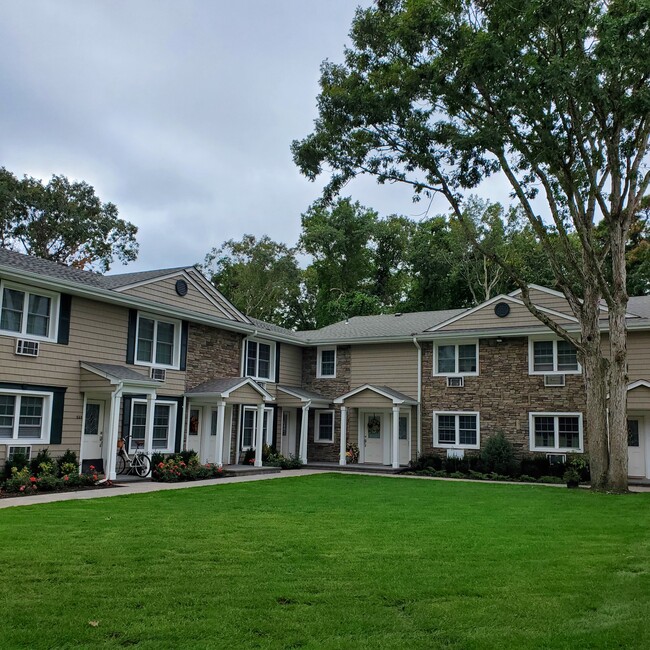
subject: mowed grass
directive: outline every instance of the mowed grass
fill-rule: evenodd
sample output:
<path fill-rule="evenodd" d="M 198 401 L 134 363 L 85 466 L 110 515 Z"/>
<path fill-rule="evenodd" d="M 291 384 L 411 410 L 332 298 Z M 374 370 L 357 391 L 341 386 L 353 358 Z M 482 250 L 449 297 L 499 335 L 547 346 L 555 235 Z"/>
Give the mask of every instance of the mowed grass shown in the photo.
<path fill-rule="evenodd" d="M 427 648 L 650 648 L 650 494 L 612 496 L 538 486 L 476 484 L 329 474 L 25 507 L 0 511 L 0 613 L 0 649 L 17 648 Z"/>

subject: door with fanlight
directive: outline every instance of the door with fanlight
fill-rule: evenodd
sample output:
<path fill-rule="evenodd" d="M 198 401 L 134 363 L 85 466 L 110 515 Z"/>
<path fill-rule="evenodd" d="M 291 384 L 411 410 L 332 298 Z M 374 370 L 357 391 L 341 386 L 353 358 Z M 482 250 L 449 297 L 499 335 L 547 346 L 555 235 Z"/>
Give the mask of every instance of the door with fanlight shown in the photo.
<path fill-rule="evenodd" d="M 104 469 L 103 450 L 104 426 L 104 402 L 99 400 L 87 400 L 84 413 L 83 434 L 82 446 L 83 450 L 82 467 L 82 471 L 89 471 L 90 467 L 94 467 L 97 471 L 103 473 Z"/>

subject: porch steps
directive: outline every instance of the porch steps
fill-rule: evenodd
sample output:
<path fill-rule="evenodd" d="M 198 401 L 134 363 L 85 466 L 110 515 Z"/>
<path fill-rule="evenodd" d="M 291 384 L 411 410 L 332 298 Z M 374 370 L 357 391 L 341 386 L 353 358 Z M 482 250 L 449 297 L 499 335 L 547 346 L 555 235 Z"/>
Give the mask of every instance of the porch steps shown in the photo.
<path fill-rule="evenodd" d="M 227 475 L 236 476 L 266 475 L 280 473 L 282 468 L 268 466 L 256 467 L 249 465 L 224 465 L 224 470 Z"/>
<path fill-rule="evenodd" d="M 405 468 L 400 468 L 396 469 L 389 466 L 366 464 L 355 464 L 342 466 L 337 463 L 329 462 L 309 462 L 303 466 L 307 469 L 316 469 L 346 472 L 354 472 L 385 474 L 400 474 Z"/>

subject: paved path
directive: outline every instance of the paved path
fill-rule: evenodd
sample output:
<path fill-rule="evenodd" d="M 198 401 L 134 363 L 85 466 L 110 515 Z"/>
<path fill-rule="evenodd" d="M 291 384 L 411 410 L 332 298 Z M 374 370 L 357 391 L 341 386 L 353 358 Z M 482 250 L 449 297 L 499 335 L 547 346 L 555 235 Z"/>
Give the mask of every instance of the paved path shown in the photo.
<path fill-rule="evenodd" d="M 173 490 L 236 483 L 249 482 L 336 472 L 335 469 L 322 470 L 312 469 L 301 469 L 299 470 L 285 470 L 280 473 L 237 476 L 200 481 L 177 483 L 161 483 L 149 481 L 135 481 L 99 490 L 88 490 L 75 492 L 51 493 L 25 497 L 6 498 L 0 499 L 0 509 L 18 506 L 24 506 L 63 501 L 92 499 L 123 495 L 148 493 L 166 490 Z M 562 484 L 549 484 L 488 481 L 475 481 L 460 479 L 408 475 L 384 474 L 373 472 L 354 472 L 347 471 L 338 473 L 349 475 L 357 474 L 365 476 L 382 477 L 392 479 L 408 479 L 459 482 L 486 483 L 495 483 L 516 486 L 531 486 L 564 488 Z M 631 492 L 650 492 L 650 486 L 630 486 Z"/>

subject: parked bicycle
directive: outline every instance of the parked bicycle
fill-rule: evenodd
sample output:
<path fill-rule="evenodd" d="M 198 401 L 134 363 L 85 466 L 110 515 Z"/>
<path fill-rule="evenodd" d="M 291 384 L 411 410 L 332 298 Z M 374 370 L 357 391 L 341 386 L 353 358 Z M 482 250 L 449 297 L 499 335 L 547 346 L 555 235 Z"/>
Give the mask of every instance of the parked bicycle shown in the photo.
<path fill-rule="evenodd" d="M 127 443 L 130 439 L 121 438 L 118 442 L 118 450 L 116 468 L 116 474 L 120 475 L 127 474 L 133 474 L 143 478 L 149 475 L 151 468 L 151 458 L 144 452 L 142 443 L 136 441 L 136 450 L 130 455 L 127 450 Z"/>

